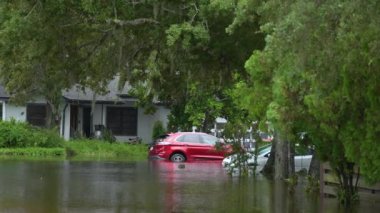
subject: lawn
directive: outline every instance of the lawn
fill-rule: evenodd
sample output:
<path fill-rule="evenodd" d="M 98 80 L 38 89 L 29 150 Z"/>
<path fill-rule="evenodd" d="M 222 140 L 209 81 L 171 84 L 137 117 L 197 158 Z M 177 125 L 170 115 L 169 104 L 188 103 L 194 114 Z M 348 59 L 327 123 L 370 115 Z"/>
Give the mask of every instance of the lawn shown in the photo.
<path fill-rule="evenodd" d="M 0 148 L 0 156 L 7 157 L 29 157 L 48 158 L 55 157 L 59 158 L 82 159 L 100 159 L 104 160 L 111 159 L 119 159 L 142 160 L 147 158 L 147 153 L 148 147 L 144 144 L 113 143 L 109 143 L 104 141 L 96 140 L 82 139 L 84 140 L 73 140 L 65 142 L 64 143 L 63 147 L 53 147 L 49 148 L 39 147 L 26 147 L 18 148 L 20 147 L 10 148 Z"/>

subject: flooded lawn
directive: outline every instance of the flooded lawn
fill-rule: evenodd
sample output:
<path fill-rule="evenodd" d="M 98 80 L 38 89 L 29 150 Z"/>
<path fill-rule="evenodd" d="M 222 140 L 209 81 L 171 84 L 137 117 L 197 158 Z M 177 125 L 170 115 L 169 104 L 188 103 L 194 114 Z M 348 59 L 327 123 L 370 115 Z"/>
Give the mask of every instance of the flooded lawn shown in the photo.
<path fill-rule="evenodd" d="M 302 182 L 297 188 L 293 195 L 289 194 L 285 183 L 269 181 L 262 177 L 239 179 L 228 176 L 221 166 L 221 162 L 199 162 L 180 164 L 175 164 L 168 162 L 147 161 L 141 162 L 131 162 L 123 161 L 119 162 L 89 161 L 38 161 L 16 160 L 0 160 L 0 212 L 112 212 L 270 212 L 346 212 L 337 205 L 336 199 L 321 199 L 317 196 L 305 195 Z M 351 212 L 379 212 L 380 205 L 374 202 L 361 202 L 357 208 L 351 210 Z"/>

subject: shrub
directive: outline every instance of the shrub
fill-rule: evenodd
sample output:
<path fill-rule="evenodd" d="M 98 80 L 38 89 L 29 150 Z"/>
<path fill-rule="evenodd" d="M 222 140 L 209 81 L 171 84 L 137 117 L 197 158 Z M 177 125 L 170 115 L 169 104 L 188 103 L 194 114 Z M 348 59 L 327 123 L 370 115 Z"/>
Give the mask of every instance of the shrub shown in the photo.
<path fill-rule="evenodd" d="M 153 126 L 152 138 L 155 140 L 156 139 L 161 135 L 165 134 L 166 131 L 164 127 L 162 122 L 158 120 L 158 121 L 155 122 Z"/>
<path fill-rule="evenodd" d="M 110 143 L 115 143 L 116 141 L 116 139 L 111 130 L 107 128 L 105 128 L 104 130 L 103 128 L 102 135 L 103 133 L 102 139 Z"/>
<path fill-rule="evenodd" d="M 26 123 L 18 122 L 14 121 L 16 120 L 13 120 L 9 121 L 1 121 L 0 124 L 0 147 L 25 147 L 30 146 L 31 142 L 31 133 L 28 129 L 28 125 Z"/>
<path fill-rule="evenodd" d="M 58 129 L 54 128 L 55 129 L 46 129 L 36 128 L 32 128 L 33 133 L 33 137 L 32 141 L 34 146 L 39 147 L 51 148 L 52 147 L 63 147 L 63 140 L 58 133 Z"/>
<path fill-rule="evenodd" d="M 63 140 L 58 134 L 56 129 L 43 129 L 32 126 L 24 122 L 20 122 L 13 120 L 9 121 L 0 121 L 0 148 L 30 147 L 63 147 Z"/>

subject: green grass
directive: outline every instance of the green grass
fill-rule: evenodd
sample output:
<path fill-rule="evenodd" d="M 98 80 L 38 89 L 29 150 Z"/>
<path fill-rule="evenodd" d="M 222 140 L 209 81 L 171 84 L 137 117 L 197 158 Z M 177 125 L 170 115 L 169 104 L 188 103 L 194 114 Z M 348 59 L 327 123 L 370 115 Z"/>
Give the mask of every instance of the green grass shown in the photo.
<path fill-rule="evenodd" d="M 68 157 L 81 158 L 109 159 L 125 159 L 142 160 L 147 158 L 147 149 L 148 151 L 147 145 L 143 144 L 135 144 L 135 145 L 124 143 L 110 143 L 102 141 L 96 140 L 74 140 L 65 143 L 66 153 Z"/>
<path fill-rule="evenodd" d="M 64 148 L 51 148 L 33 147 L 28 147 L 24 148 L 0 148 L 0 155 L 5 156 L 23 156 L 42 157 L 54 157 L 52 156 L 62 157 L 66 155 L 65 150 Z"/>
<path fill-rule="evenodd" d="M 62 158 L 79 159 L 83 160 L 87 159 L 91 160 L 95 159 L 100 160 L 143 160 L 147 158 L 148 147 L 144 144 L 138 144 L 134 145 L 125 143 L 109 143 L 104 141 L 83 139 L 84 140 L 75 140 L 64 142 L 64 147 L 48 148 L 36 147 L 14 148 L 0 148 L 0 158 L 30 158 L 28 157 L 45 159 L 50 158 Z"/>

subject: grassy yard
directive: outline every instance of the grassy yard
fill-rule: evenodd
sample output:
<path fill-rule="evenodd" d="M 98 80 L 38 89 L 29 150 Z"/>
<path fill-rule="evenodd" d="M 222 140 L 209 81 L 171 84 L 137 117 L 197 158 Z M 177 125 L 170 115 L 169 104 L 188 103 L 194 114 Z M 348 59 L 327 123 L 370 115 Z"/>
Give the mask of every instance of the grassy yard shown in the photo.
<path fill-rule="evenodd" d="M 66 155 L 65 148 L 59 148 L 61 147 L 53 148 L 33 147 L 28 147 L 24 148 L 0 148 L 0 155 L 3 156 L 22 156 L 41 157 L 52 157 L 56 156 L 58 157 L 62 157 Z"/>
<path fill-rule="evenodd" d="M 132 145 L 125 143 L 109 143 L 104 141 L 94 140 L 72 140 L 64 143 L 63 147 L 54 147 L 50 148 L 36 147 L 10 148 L 0 148 L 0 157 L 15 157 L 50 158 L 59 158 L 82 159 L 100 159 L 105 160 L 112 159 L 141 160 L 146 159 L 148 150 L 147 145 L 141 144 Z"/>
<path fill-rule="evenodd" d="M 105 159 L 130 159 L 139 160 L 146 159 L 148 150 L 147 145 L 140 144 L 134 145 L 123 143 L 110 143 L 106 141 L 84 139 L 80 139 L 68 141 L 64 141 L 59 135 L 57 129 L 45 129 L 32 126 L 27 123 L 14 120 L 7 121 L 0 121 L 0 158 L 7 158 L 11 157 L 20 158 L 28 157 L 35 158 L 55 158 L 60 159 L 71 158 L 78 158 Z"/>
<path fill-rule="evenodd" d="M 68 157 L 81 158 L 111 159 L 125 159 L 142 160 L 147 158 L 147 153 L 148 149 L 147 145 L 143 144 L 139 144 L 117 143 L 110 143 L 102 141 L 94 140 L 74 140 L 65 143 L 66 154 Z"/>

